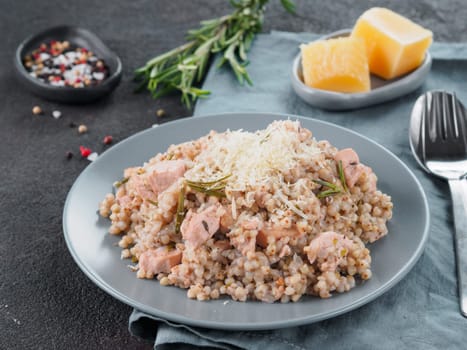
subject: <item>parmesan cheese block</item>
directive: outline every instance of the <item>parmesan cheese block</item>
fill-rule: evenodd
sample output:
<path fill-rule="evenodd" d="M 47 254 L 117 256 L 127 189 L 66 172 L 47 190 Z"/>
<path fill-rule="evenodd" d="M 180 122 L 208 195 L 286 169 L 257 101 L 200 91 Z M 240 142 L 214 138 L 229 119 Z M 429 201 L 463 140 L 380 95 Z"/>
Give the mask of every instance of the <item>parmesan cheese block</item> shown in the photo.
<path fill-rule="evenodd" d="M 386 79 L 391 79 L 407 73 L 416 68 L 423 62 L 426 52 L 432 41 L 432 32 L 426 29 L 404 17 L 390 10 L 383 8 L 372 8 L 363 13 L 357 22 L 352 32 L 353 37 L 360 38 L 365 41 L 370 71 L 372 73 Z"/>
<path fill-rule="evenodd" d="M 317 41 L 305 45 L 301 45 L 302 61 L 302 68 L 304 83 L 309 86 L 314 88 L 338 92 L 351 93 L 366 92 L 370 90 L 370 77 L 364 42 L 358 38 L 350 37 Z"/>

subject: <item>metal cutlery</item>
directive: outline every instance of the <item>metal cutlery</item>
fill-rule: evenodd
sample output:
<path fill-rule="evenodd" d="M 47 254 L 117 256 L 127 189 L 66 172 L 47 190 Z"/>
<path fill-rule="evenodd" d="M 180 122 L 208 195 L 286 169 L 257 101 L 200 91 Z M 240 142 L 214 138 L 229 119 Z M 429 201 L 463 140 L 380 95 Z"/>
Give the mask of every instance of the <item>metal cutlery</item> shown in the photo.
<path fill-rule="evenodd" d="M 448 181 L 452 199 L 454 215 L 454 224 L 455 228 L 454 235 L 460 308 L 463 316 L 467 318 L 467 179 L 467 113 L 461 102 L 456 98 L 455 94 L 442 91 L 430 91 L 419 97 L 413 108 L 411 118 L 409 139 L 413 154 L 421 166 L 428 172 Z"/>

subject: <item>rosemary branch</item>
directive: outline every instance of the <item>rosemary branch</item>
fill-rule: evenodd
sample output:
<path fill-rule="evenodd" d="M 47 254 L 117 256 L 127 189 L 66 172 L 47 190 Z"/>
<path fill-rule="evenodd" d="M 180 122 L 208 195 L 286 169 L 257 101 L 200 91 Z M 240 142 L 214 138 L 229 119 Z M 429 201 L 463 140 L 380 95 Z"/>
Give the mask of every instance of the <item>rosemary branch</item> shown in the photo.
<path fill-rule="evenodd" d="M 228 174 L 218 179 L 204 182 L 187 180 L 184 181 L 181 187 L 178 198 L 177 208 L 175 224 L 175 232 L 179 234 L 181 225 L 185 217 L 185 210 L 184 206 L 186 186 L 187 185 L 194 190 L 199 192 L 218 197 L 225 197 L 225 192 L 226 180 L 232 175 Z"/>
<path fill-rule="evenodd" d="M 248 62 L 247 53 L 256 34 L 261 31 L 266 3 L 270 0 L 229 0 L 234 9 L 231 14 L 214 19 L 203 21 L 198 29 L 189 30 L 187 34 L 188 42 L 151 59 L 142 67 L 135 70 L 135 80 L 139 82 L 138 92 L 146 88 L 155 99 L 174 91 L 181 91 L 181 101 L 189 109 L 198 98 L 206 97 L 211 92 L 194 86 L 200 83 L 205 77 L 206 69 L 212 55 L 217 53 L 222 54 L 218 67 L 228 63 L 240 84 L 253 84 L 246 69 Z M 289 12 L 294 13 L 295 6 L 292 0 L 280 0 L 283 7 Z"/>
<path fill-rule="evenodd" d="M 185 188 L 184 184 L 183 184 L 180 190 L 178 198 L 177 208 L 175 224 L 175 232 L 179 234 L 180 230 L 181 224 L 185 216 L 184 201 L 185 192 Z"/>
<path fill-rule="evenodd" d="M 348 187 L 347 186 L 343 169 L 342 160 L 339 160 L 338 163 L 337 168 L 338 166 L 338 171 L 339 177 L 343 187 L 344 191 L 346 192 L 348 191 Z"/>
<path fill-rule="evenodd" d="M 341 181 L 342 187 L 339 187 L 338 185 L 319 179 L 314 180 L 312 181 L 324 187 L 325 187 L 329 188 L 320 192 L 316 195 L 319 199 L 334 195 L 339 193 L 343 193 L 348 192 L 348 187 L 345 178 L 342 162 L 341 160 L 337 163 L 337 167 L 340 183 Z"/>
<path fill-rule="evenodd" d="M 207 194 L 208 195 L 219 197 L 225 197 L 225 193 L 226 181 L 232 174 L 228 174 L 218 179 L 211 181 L 206 182 L 186 180 L 186 184 L 195 191 Z"/>
<path fill-rule="evenodd" d="M 324 187 L 326 187 L 329 189 L 321 191 L 317 194 L 317 198 L 321 199 L 322 198 L 323 198 L 343 192 L 343 189 L 336 185 L 332 183 L 317 179 L 319 180 L 312 180 L 316 183 Z"/>
<path fill-rule="evenodd" d="M 118 188 L 124 184 L 129 181 L 129 177 L 126 177 L 121 180 L 115 182 L 114 185 L 115 188 Z"/>

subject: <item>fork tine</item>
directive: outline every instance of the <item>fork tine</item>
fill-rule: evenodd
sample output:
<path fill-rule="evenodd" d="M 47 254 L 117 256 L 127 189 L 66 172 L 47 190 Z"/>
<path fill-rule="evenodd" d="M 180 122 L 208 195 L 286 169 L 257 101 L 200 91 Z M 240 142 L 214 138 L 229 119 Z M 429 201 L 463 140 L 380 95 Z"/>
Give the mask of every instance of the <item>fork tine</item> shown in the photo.
<path fill-rule="evenodd" d="M 447 136 L 447 117 L 449 112 L 446 108 L 446 95 L 445 91 L 436 91 L 432 99 L 431 118 L 431 132 L 432 142 L 440 142 L 446 140 Z"/>
<path fill-rule="evenodd" d="M 429 130 L 430 129 L 429 122 L 429 104 L 428 100 L 431 99 L 432 95 L 430 92 L 426 92 L 423 101 L 424 101 L 423 105 L 423 109 L 421 114 L 421 118 L 419 132 L 419 142 L 420 152 L 422 157 L 422 161 L 425 162 L 426 160 L 426 150 L 427 140 L 430 139 Z"/>
<path fill-rule="evenodd" d="M 460 114 L 457 105 L 457 99 L 454 92 L 451 93 L 445 92 L 443 94 L 443 123 L 445 123 L 445 141 L 450 140 L 458 143 L 461 135 L 459 128 L 461 122 L 462 122 L 459 118 Z"/>
<path fill-rule="evenodd" d="M 457 136 L 461 141 L 463 143 L 464 149 L 467 153 L 467 120 L 465 110 L 460 101 L 456 97 L 453 93 L 453 101 L 452 105 L 454 118 L 457 130 Z"/>
<path fill-rule="evenodd" d="M 459 133 L 459 126 L 460 126 L 459 122 L 460 122 L 459 118 L 460 114 L 457 107 L 458 106 L 457 99 L 457 98 L 454 91 L 451 96 L 451 100 L 452 118 L 452 130 L 453 135 L 455 138 L 459 138 L 462 134 Z"/>
<path fill-rule="evenodd" d="M 441 123 L 442 127 L 441 128 L 443 141 L 448 139 L 448 137 L 452 137 L 452 120 L 453 122 L 452 115 L 450 108 L 449 97 L 453 97 L 448 92 L 444 91 L 442 92 L 441 93 L 441 102 L 442 118 Z"/>
<path fill-rule="evenodd" d="M 438 136 L 439 132 L 441 129 L 441 116 L 440 118 L 442 112 L 441 107 L 441 103 L 439 103 L 439 91 L 435 91 L 431 93 L 431 99 L 429 103 L 429 107 L 427 116 L 427 120 L 428 132 L 429 140 L 435 141 Z"/>

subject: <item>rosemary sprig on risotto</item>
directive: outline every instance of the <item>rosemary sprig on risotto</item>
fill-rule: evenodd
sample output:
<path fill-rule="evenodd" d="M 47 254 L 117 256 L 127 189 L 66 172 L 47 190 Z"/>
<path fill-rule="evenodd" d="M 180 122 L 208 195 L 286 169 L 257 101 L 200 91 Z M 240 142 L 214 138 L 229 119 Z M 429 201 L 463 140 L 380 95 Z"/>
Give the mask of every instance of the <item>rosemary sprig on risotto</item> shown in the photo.
<path fill-rule="evenodd" d="M 340 159 L 337 165 L 339 178 L 339 179 L 343 187 L 339 187 L 338 185 L 319 179 L 314 180 L 312 181 L 324 187 L 326 187 L 329 189 L 319 192 L 317 195 L 318 198 L 321 199 L 329 196 L 336 195 L 336 194 L 348 192 L 348 187 L 346 183 L 345 177 L 341 160 Z"/>
<path fill-rule="evenodd" d="M 156 201 L 150 200 L 152 199 L 147 199 L 147 201 L 151 204 L 155 206 L 158 206 L 158 202 Z"/>
<path fill-rule="evenodd" d="M 180 232 L 180 227 L 183 220 L 185 216 L 184 202 L 185 190 L 185 185 L 183 184 L 180 190 L 178 198 L 177 210 L 176 214 L 175 227 L 175 232 L 178 233 Z"/>
<path fill-rule="evenodd" d="M 330 196 L 340 193 L 343 193 L 343 189 L 335 184 L 325 181 L 323 180 L 317 179 L 312 181 L 324 187 L 327 187 L 328 189 L 320 192 L 315 196 L 320 199 Z"/>
<path fill-rule="evenodd" d="M 348 187 L 346 183 L 345 177 L 343 169 L 342 160 L 339 160 L 338 165 L 338 172 L 340 180 L 342 184 L 343 188 L 345 192 L 348 192 Z"/>
<path fill-rule="evenodd" d="M 188 186 L 194 190 L 199 192 L 218 197 L 225 197 L 225 193 L 226 181 L 232 174 L 228 174 L 218 179 L 210 181 L 197 181 L 187 180 L 185 181 Z"/>
<path fill-rule="evenodd" d="M 128 182 L 129 178 L 130 177 L 126 177 L 122 179 L 123 180 L 117 181 L 115 182 L 114 185 L 115 188 L 118 188 L 127 182 Z"/>

